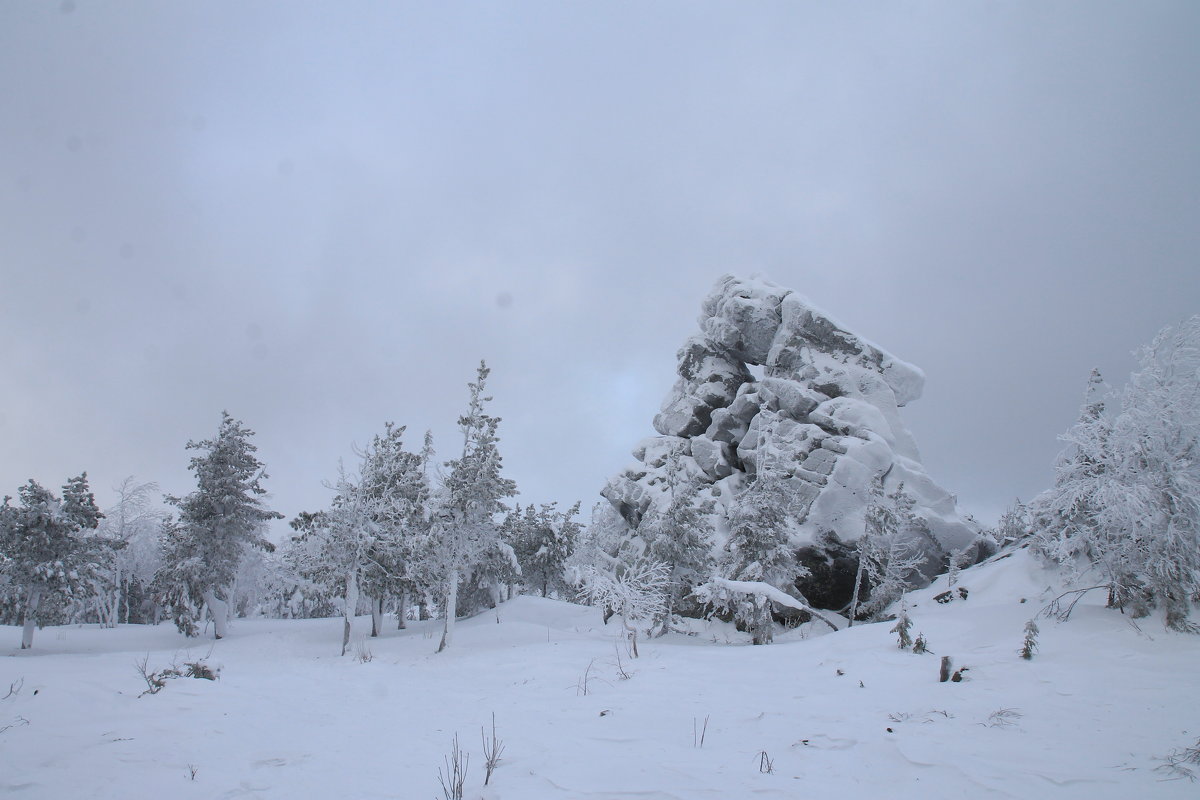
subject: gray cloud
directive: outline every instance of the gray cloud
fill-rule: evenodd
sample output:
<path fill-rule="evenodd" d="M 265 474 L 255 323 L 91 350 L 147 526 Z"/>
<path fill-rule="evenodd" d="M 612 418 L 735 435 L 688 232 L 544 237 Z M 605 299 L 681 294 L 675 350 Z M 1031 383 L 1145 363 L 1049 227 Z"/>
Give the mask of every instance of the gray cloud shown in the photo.
<path fill-rule="evenodd" d="M 674 350 L 693 329 L 700 299 L 722 271 L 762 271 L 928 373 L 926 396 L 905 411 L 932 475 L 985 517 L 1049 484 L 1057 434 L 1073 421 L 1092 365 L 1119 385 L 1134 363 L 1129 353 L 1163 325 L 1200 310 L 1200 96 L 1199 12 L 1193 3 L 829 4 L 500 4 L 488 6 L 76 3 L 71 7 L 25 1 L 0 7 L 0 356 L 5 375 L 0 412 L 0 491 L 11 492 L 29 476 L 54 485 L 87 468 L 100 492 L 131 472 L 178 493 L 190 489 L 183 442 L 212 434 L 224 407 L 256 429 L 277 506 L 288 515 L 326 502 L 322 481 L 388 420 L 435 432 L 443 457 L 455 451 L 454 423 L 478 358 L 489 360 L 508 469 L 527 501 L 593 499 L 605 478 L 624 464 L 673 379 Z"/>

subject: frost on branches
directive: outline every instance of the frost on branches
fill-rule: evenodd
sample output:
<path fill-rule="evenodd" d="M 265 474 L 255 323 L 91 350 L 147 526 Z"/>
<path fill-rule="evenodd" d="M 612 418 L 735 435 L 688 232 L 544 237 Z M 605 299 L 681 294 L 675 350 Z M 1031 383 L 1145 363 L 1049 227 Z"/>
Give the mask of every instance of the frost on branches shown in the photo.
<path fill-rule="evenodd" d="M 114 627 L 119 623 L 142 623 L 157 622 L 158 606 L 151 591 L 152 580 L 162 564 L 159 537 L 165 514 L 157 502 L 158 485 L 152 482 L 138 483 L 132 476 L 124 479 L 116 488 L 119 500 L 106 510 L 95 534 L 113 549 L 112 557 L 108 559 L 103 582 L 97 587 L 93 601 L 97 620 L 105 627 Z"/>
<path fill-rule="evenodd" d="M 372 613 L 372 636 L 380 633 L 384 608 L 390 597 L 398 601 L 398 615 L 403 623 L 407 599 L 424 586 L 420 565 L 427 539 L 426 507 L 430 491 L 425 473 L 425 454 L 413 454 L 403 449 L 404 428 L 387 423 L 384 435 L 375 437 L 370 447 L 361 454 L 361 463 L 356 473 L 347 473 L 343 468 L 332 487 L 336 493 L 329 509 L 314 513 L 304 512 L 289 524 L 297 532 L 286 558 L 300 576 L 324 588 L 329 593 L 342 599 L 343 633 L 341 654 L 346 654 L 361 597 L 367 597 Z"/>
<path fill-rule="evenodd" d="M 467 413 L 459 418 L 459 427 L 465 438 L 461 457 L 447 463 L 450 471 L 434 501 L 428 562 L 433 573 L 444 587 L 444 628 L 438 652 L 449 646 L 453 638 L 454 622 L 459 609 L 460 582 L 470 591 L 468 613 L 477 609 L 481 593 L 487 592 L 493 604 L 498 600 L 501 584 L 515 578 L 520 570 L 512 547 L 502 540 L 496 516 L 507 511 L 502 499 L 517 494 L 515 482 L 500 475 L 502 461 L 498 448 L 497 426 L 501 419 L 485 414 L 485 405 L 492 399 L 483 393 L 490 370 L 481 362 L 474 382 L 468 384 L 470 401 Z"/>
<path fill-rule="evenodd" d="M 865 529 L 857 544 L 858 565 L 849 613 L 850 626 L 862 614 L 870 617 L 880 615 L 906 591 L 913 587 L 925 562 L 925 556 L 917 544 L 914 529 L 917 525 L 913 512 L 914 503 L 901 484 L 885 495 L 881 479 L 873 485 L 865 516 Z M 958 553 L 950 553 L 952 565 L 958 557 Z"/>
<path fill-rule="evenodd" d="M 573 588 L 566 577 L 567 564 L 573 554 L 582 528 L 575 518 L 579 512 L 579 502 L 564 512 L 557 511 L 557 503 L 548 503 L 536 508 L 531 504 L 522 511 L 518 508 L 509 515 L 503 527 L 503 536 L 515 553 L 520 569 L 520 581 L 527 590 L 537 591 L 543 597 L 557 596 L 561 599 L 570 599 L 573 595 Z"/>
<path fill-rule="evenodd" d="M 774 473 L 763 473 L 750 488 L 738 497 L 728 516 L 729 536 L 720 561 L 720 576 L 729 580 L 718 585 L 722 591 L 709 590 L 700 594 L 717 609 L 731 614 L 740 627 L 750 632 L 754 645 L 769 644 L 774 638 L 774 607 L 777 597 L 761 592 L 729 591 L 734 582 L 764 583 L 784 593 L 797 593 L 794 581 L 808 571 L 797 563 L 789 534 L 796 523 L 796 513 L 784 478 Z"/>
<path fill-rule="evenodd" d="M 197 636 L 202 608 L 206 607 L 213 621 L 215 638 L 226 636 L 229 613 L 229 590 L 247 548 L 275 549 L 262 535 L 268 522 L 283 516 L 266 508 L 260 497 L 267 493 L 260 483 L 266 476 L 262 463 L 255 457 L 256 447 L 250 442 L 253 432 L 225 412 L 215 438 L 186 444 L 188 449 L 202 451 L 190 461 L 189 469 L 196 475 L 197 490 L 184 497 L 168 496 L 167 501 L 179 509 L 178 519 L 166 522 L 163 532 L 163 566 L 154 582 L 180 631 L 190 636 Z"/>
<path fill-rule="evenodd" d="M 1188 617 L 1192 603 L 1200 596 L 1200 316 L 1194 316 L 1177 326 L 1166 327 L 1140 355 L 1140 368 L 1130 377 L 1115 415 L 1105 407 L 1099 373 L 1093 373 L 1079 421 L 1062 438 L 1069 444 L 1058 463 L 1055 486 L 1033 503 L 1033 522 L 1040 550 L 1060 562 L 1077 567 L 1078 582 L 1098 582 L 1108 590 L 1109 605 L 1142 617 L 1161 605 L 1167 627 L 1176 630 L 1197 630 Z"/>
<path fill-rule="evenodd" d="M 621 564 L 611 572 L 591 567 L 583 573 L 583 594 L 593 604 L 605 609 L 605 619 L 614 614 L 618 616 L 630 644 L 631 656 L 638 657 L 637 638 L 660 618 L 665 611 L 670 583 L 670 570 L 666 564 L 649 560 L 638 560 L 628 564 Z"/>
<path fill-rule="evenodd" d="M 111 558 L 111 549 L 106 541 L 84 534 L 96 528 L 102 516 L 89 489 L 85 472 L 63 486 L 61 499 L 32 480 L 18 491 L 18 505 L 11 505 L 11 497 L 5 497 L 0 508 L 0 577 L 4 578 L 0 586 L 21 605 L 23 623 L 21 649 L 31 649 L 40 609 L 45 601 L 62 602 L 94 592 L 96 585 L 103 581 L 105 566 Z"/>

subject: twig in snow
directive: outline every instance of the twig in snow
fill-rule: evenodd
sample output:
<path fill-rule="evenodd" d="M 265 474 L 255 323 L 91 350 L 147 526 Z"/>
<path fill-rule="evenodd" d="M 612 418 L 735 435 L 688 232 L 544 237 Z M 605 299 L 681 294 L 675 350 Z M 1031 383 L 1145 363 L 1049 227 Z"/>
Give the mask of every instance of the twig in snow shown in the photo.
<path fill-rule="evenodd" d="M 450 756 L 444 758 L 445 771 L 439 767 L 438 774 L 443 793 L 443 800 L 462 800 L 466 771 L 469 764 L 469 754 L 465 754 L 460 750 L 457 733 L 454 737 Z"/>
<path fill-rule="evenodd" d="M 485 759 L 485 766 L 486 772 L 484 786 L 488 785 L 490 779 L 504 749 L 504 745 L 496 736 L 495 715 L 493 711 L 492 716 L 492 730 L 490 739 L 481 727 L 482 748 Z"/>
<path fill-rule="evenodd" d="M 1087 592 L 1097 589 L 1106 589 L 1108 585 L 1098 585 L 1067 591 L 1050 601 L 1035 617 L 1043 615 L 1054 618 L 1061 622 L 1067 622 L 1077 604 Z M 1063 600 L 1071 595 L 1075 595 L 1064 607 Z"/>
<path fill-rule="evenodd" d="M 701 749 L 704 745 L 707 727 L 709 722 L 710 716 L 706 715 L 704 719 L 703 725 L 698 731 L 697 719 L 693 717 L 693 729 L 694 747 Z"/>

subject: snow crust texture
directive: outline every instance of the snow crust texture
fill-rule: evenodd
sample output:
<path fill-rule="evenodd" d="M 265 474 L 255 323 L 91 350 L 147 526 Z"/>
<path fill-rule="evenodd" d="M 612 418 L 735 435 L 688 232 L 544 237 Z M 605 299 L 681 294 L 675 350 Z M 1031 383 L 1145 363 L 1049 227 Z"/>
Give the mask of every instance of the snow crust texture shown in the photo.
<path fill-rule="evenodd" d="M 634 528 L 649 508 L 665 502 L 668 472 L 681 472 L 702 483 L 721 509 L 763 469 L 793 480 L 802 523 L 792 538 L 798 548 L 829 540 L 830 533 L 846 544 L 860 537 L 871 484 L 880 475 L 888 492 L 901 483 L 916 502 L 915 511 L 925 529 L 917 532 L 932 564 L 950 552 L 970 548 L 977 538 L 976 528 L 958 515 L 953 496 L 927 476 L 914 441 L 897 410 L 920 397 L 925 379 L 921 370 L 841 326 L 802 295 L 763 279 L 724 275 L 703 302 L 698 333 L 688 339 L 678 353 L 678 379 L 652 423 L 659 436 L 642 441 L 632 453 L 638 461 L 610 480 L 602 493 Z M 750 367 L 762 368 L 758 379 Z"/>

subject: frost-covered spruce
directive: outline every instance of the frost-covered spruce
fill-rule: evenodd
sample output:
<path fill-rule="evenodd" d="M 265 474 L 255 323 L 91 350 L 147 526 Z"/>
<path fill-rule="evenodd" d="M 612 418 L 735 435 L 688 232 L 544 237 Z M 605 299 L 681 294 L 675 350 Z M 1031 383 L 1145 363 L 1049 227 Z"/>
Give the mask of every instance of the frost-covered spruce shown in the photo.
<path fill-rule="evenodd" d="M 1200 460 L 1194 455 L 1200 451 L 1200 318 L 1199 314 L 1176 326 L 1164 328 L 1149 347 L 1142 349 L 1139 369 L 1132 374 L 1121 398 L 1120 411 L 1112 416 L 1094 399 L 1098 378 L 1094 373 L 1081 420 L 1063 437 L 1070 445 L 1059 463 L 1055 487 L 1038 498 L 1036 515 L 1042 550 L 1065 564 L 1081 555 L 1109 588 L 1109 604 L 1143 617 L 1153 606 L 1162 605 L 1169 629 L 1194 631 L 1198 628 L 1188 620 L 1191 599 L 1200 593 Z"/>
<path fill-rule="evenodd" d="M 908 649 L 914 645 L 910 635 L 910 630 L 912 626 L 912 622 L 906 611 L 901 611 L 900 615 L 895 626 L 889 631 L 898 635 L 898 649 Z"/>
<path fill-rule="evenodd" d="M 32 480 L 18 491 L 19 505 L 12 506 L 7 496 L 0 505 L 0 590 L 7 590 L 22 609 L 23 624 L 20 649 L 31 649 L 40 607 L 48 597 L 70 598 L 93 591 L 96 582 L 103 580 L 111 552 L 106 540 L 84 535 L 85 531 L 94 530 L 103 516 L 97 508 L 84 473 L 64 484 L 61 499 Z"/>
<path fill-rule="evenodd" d="M 646 552 L 651 560 L 665 565 L 668 571 L 668 587 L 661 620 L 657 620 L 659 635 L 669 632 L 671 614 L 679 611 L 682 603 L 711 573 L 714 566 L 712 547 L 712 520 L 713 502 L 700 496 L 694 483 L 673 470 L 668 477 L 670 501 L 662 511 L 653 511 L 643 516 L 637 530 L 638 537 L 646 544 Z M 750 543 L 742 541 L 735 546 L 744 547 Z"/>
<path fill-rule="evenodd" d="M 555 502 L 536 507 L 531 504 L 522 512 L 517 508 L 505 521 L 504 538 L 512 546 L 520 566 L 520 581 L 526 589 L 536 591 L 543 597 L 554 595 L 565 599 L 573 592 L 566 575 L 567 564 L 574 552 L 582 527 L 575 519 L 579 512 L 579 502 L 564 511 L 559 511 Z"/>
<path fill-rule="evenodd" d="M 497 597 L 500 584 L 519 570 L 513 549 L 500 537 L 496 516 L 506 511 L 503 499 L 517 494 L 515 482 L 500 475 L 502 461 L 498 448 L 497 426 L 501 419 L 485 414 L 485 405 L 492 399 L 483 393 L 490 370 L 481 360 L 475 381 L 468 384 L 470 401 L 467 413 L 459 418 L 459 427 L 464 436 L 463 456 L 447 463 L 450 471 L 434 501 L 428 563 L 444 588 L 444 626 L 438 653 L 451 644 L 459 602 L 460 581 L 490 588 L 493 599 Z"/>
<path fill-rule="evenodd" d="M 405 427 L 388 422 L 383 434 L 375 436 L 371 445 L 362 455 L 361 488 L 375 530 L 367 552 L 369 562 L 363 573 L 363 588 L 369 597 L 372 615 L 372 636 L 380 635 L 385 607 L 395 600 L 400 627 L 404 627 L 404 621 L 410 599 L 419 596 L 430 588 L 421 560 L 428 538 L 428 509 L 431 492 L 427 475 L 427 463 L 432 455 L 432 443 L 427 435 L 425 448 L 420 454 L 405 450 L 403 439 Z"/>
<path fill-rule="evenodd" d="M 891 493 L 884 494 L 883 482 L 880 477 L 873 483 L 869 502 L 865 515 L 865 529 L 858 541 L 857 549 L 858 563 L 849 613 L 849 625 L 853 623 L 861 614 L 874 615 L 882 612 L 912 586 L 911 582 L 925 560 L 923 555 L 911 544 L 915 523 L 912 498 L 900 483 Z M 861 599 L 868 589 L 869 597 L 864 603 Z"/>
<path fill-rule="evenodd" d="M 1038 648 L 1037 638 L 1039 634 L 1039 630 L 1034 620 L 1030 619 L 1025 625 L 1024 630 L 1024 640 L 1023 645 L 1019 652 L 1020 656 L 1026 660 L 1031 660 Z"/>
<path fill-rule="evenodd" d="M 226 635 L 229 611 L 228 592 L 242 558 L 249 547 L 275 549 L 263 536 L 267 522 L 283 515 L 266 508 L 260 498 L 267 493 L 260 483 L 266 476 L 263 463 L 255 457 L 256 447 L 249 441 L 254 433 L 224 411 L 217 435 L 213 439 L 187 443 L 187 448 L 203 452 L 191 459 L 189 469 L 196 475 L 197 490 L 184 497 L 167 496 L 167 502 L 179 508 L 179 518 L 165 524 L 163 536 L 163 566 L 155 580 L 157 591 L 165 598 L 180 632 L 197 636 L 200 608 L 206 606 L 213 620 L 216 639 Z"/>
<path fill-rule="evenodd" d="M 807 574 L 807 570 L 796 562 L 794 549 L 790 544 L 789 533 L 795 519 L 791 516 L 787 489 L 776 475 L 763 474 L 751 487 L 736 498 L 728 516 L 730 532 L 718 569 L 720 577 L 733 582 L 764 583 L 782 592 L 793 591 L 795 578 Z M 706 592 L 705 597 L 718 609 L 731 613 L 738 624 L 751 633 L 753 644 L 767 644 L 773 641 L 774 625 L 773 613 L 774 601 L 764 593 L 725 591 Z"/>

